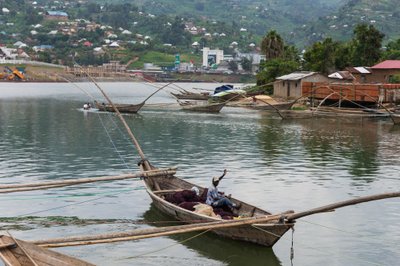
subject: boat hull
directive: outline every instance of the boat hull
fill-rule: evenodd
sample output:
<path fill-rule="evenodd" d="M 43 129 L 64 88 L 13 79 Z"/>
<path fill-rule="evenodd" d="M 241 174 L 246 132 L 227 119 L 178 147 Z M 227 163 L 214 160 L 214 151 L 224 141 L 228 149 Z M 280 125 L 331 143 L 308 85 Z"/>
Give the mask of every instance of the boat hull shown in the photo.
<path fill-rule="evenodd" d="M 255 106 L 249 105 L 248 108 L 258 110 L 274 111 L 275 110 L 289 110 L 293 106 L 294 102 L 289 102 L 291 103 L 282 103 L 267 105 L 253 105 Z"/>
<path fill-rule="evenodd" d="M 115 106 L 118 110 L 119 112 L 124 113 L 136 113 L 143 107 L 144 103 L 145 102 L 138 104 L 115 104 Z M 100 111 L 115 112 L 114 108 L 111 105 L 107 104 L 100 104 L 96 102 L 96 108 Z"/>
<path fill-rule="evenodd" d="M 170 93 L 176 98 L 182 100 L 208 100 L 209 96 L 210 97 L 208 93 L 179 93 L 181 94 L 175 93 Z"/>
<path fill-rule="evenodd" d="M 292 223 L 282 223 L 278 221 L 274 221 L 270 223 L 238 226 L 212 230 L 212 232 L 220 236 L 236 240 L 245 241 L 269 247 L 272 247 L 288 230 L 295 225 Z M 147 191 L 151 198 L 155 207 L 163 213 L 185 223 L 196 223 L 222 221 L 221 219 L 200 214 L 184 209 L 165 200 L 154 193 L 150 183 L 145 180 Z M 245 217 L 258 217 L 272 214 L 233 198 L 231 200 L 237 203 L 241 203 L 244 215 L 249 214 Z M 179 187 L 183 189 L 189 189 L 195 185 L 175 177 L 168 177 L 169 181 L 172 179 L 178 180 Z M 162 189 L 168 189 L 177 188 L 168 183 L 167 187 L 162 185 Z M 201 192 L 205 189 L 199 187 Z M 156 183 L 162 183 L 160 182 L 156 180 Z"/>
<path fill-rule="evenodd" d="M 196 112 L 200 112 L 217 113 L 221 111 L 221 110 L 225 105 L 225 103 L 213 103 L 211 104 L 198 105 L 194 104 L 181 104 L 182 109 L 188 111 Z"/>
<path fill-rule="evenodd" d="M 0 249 L 0 258 L 4 261 L 6 265 L 41 266 L 94 266 L 94 264 L 89 263 L 82 260 L 71 257 L 51 250 L 49 250 L 21 240 L 12 239 L 11 237 L 6 236 L 2 235 L 4 236 L 0 236 L 0 245 L 11 245 L 8 247 L 4 247 Z"/>

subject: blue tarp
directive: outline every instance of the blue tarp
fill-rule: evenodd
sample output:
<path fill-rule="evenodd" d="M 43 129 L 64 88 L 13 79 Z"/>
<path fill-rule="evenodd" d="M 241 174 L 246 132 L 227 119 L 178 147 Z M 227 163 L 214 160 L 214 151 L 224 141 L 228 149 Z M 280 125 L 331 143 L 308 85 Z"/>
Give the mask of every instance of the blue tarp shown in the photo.
<path fill-rule="evenodd" d="M 235 87 L 232 85 L 227 84 L 225 85 L 220 86 L 216 88 L 215 87 L 214 94 L 216 94 L 220 92 L 228 90 L 231 90 Z"/>

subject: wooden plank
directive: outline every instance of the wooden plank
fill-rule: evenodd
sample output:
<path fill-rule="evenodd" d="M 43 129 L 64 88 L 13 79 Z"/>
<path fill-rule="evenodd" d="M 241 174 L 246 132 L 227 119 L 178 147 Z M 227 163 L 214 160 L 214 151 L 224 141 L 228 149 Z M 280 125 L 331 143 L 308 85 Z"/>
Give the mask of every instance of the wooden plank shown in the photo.
<path fill-rule="evenodd" d="M 19 261 L 14 254 L 9 248 L 5 248 L 7 249 L 1 249 L 0 252 L 0 256 L 4 263 L 8 266 L 22 266 Z M 9 237 L 1 236 L 0 239 L 0 244 L 3 245 L 12 244 L 16 245 L 15 244 Z"/>
<path fill-rule="evenodd" d="M 93 266 L 93 264 L 53 251 L 42 248 L 30 243 L 20 240 L 16 240 L 18 245 L 14 248 L 5 248 L 0 250 L 0 256 L 7 266 L 36 266 L 34 265 L 43 266 Z M 5 236 L 1 236 L 0 241 L 0 245 L 16 244 L 11 237 Z"/>

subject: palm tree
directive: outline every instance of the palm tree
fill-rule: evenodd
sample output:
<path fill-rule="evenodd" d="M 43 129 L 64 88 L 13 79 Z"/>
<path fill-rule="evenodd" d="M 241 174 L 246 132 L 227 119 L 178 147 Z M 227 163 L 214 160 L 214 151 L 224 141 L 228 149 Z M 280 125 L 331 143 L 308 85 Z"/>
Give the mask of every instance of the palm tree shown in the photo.
<path fill-rule="evenodd" d="M 261 48 L 265 55 L 267 60 L 269 59 L 273 59 L 282 57 L 284 54 L 284 42 L 280 35 L 274 30 L 272 30 L 264 37 L 261 44 Z"/>

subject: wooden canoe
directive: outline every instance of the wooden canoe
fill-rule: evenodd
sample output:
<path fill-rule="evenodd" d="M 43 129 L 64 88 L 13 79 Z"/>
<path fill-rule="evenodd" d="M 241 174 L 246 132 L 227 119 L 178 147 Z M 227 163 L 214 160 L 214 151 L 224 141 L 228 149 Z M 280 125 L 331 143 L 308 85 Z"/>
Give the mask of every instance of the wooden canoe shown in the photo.
<path fill-rule="evenodd" d="M 281 110 L 289 110 L 293 106 L 295 102 L 287 102 L 283 103 L 268 104 L 262 105 L 247 105 L 246 107 L 251 109 L 260 110 L 270 111 Z"/>
<path fill-rule="evenodd" d="M 60 253 L 43 248 L 27 242 L 3 235 L 0 238 L 0 257 L 7 266 L 93 266 L 95 265 Z"/>
<path fill-rule="evenodd" d="M 144 106 L 145 102 L 141 102 L 143 103 L 135 104 L 115 104 L 115 105 L 119 112 L 124 113 L 136 113 Z M 95 102 L 96 108 L 100 110 L 98 111 L 102 111 L 115 112 L 114 108 L 109 104 L 101 104 L 96 101 Z"/>
<path fill-rule="evenodd" d="M 226 102 L 220 103 L 197 103 L 185 101 L 186 102 L 179 102 L 179 104 L 182 108 L 183 110 L 196 112 L 200 112 L 217 113 L 226 105 Z"/>
<path fill-rule="evenodd" d="M 203 92 L 205 93 L 198 93 L 186 91 L 179 93 L 170 93 L 176 98 L 182 100 L 208 100 L 209 96 L 210 97 L 209 93 Z"/>
<path fill-rule="evenodd" d="M 187 189 L 190 190 L 195 185 L 179 178 L 173 175 L 162 176 L 143 179 L 148 193 L 153 201 L 154 206 L 162 212 L 179 220 L 186 223 L 196 223 L 220 221 L 222 220 L 216 217 L 212 217 L 200 214 L 187 210 L 165 200 L 162 191 L 171 191 L 183 189 Z M 245 225 L 234 227 L 217 229 L 212 231 L 214 233 L 227 238 L 255 243 L 261 245 L 271 247 L 277 242 L 284 233 L 295 225 L 292 223 L 287 223 L 275 220 L 273 222 L 253 225 Z M 230 199 L 237 204 L 241 203 L 241 207 L 237 210 L 240 217 L 258 217 L 271 215 L 271 213 L 246 203 L 234 198 Z M 198 186 L 201 195 L 204 192 L 205 188 Z"/>
<path fill-rule="evenodd" d="M 385 110 L 378 109 L 362 108 L 346 108 L 332 107 L 320 106 L 320 107 L 312 109 L 312 110 L 316 115 L 327 116 L 331 115 L 334 116 L 349 116 L 368 117 L 388 117 L 389 113 Z"/>
<path fill-rule="evenodd" d="M 352 119 L 361 119 L 387 118 L 391 115 L 384 110 L 366 109 L 346 108 L 330 107 L 326 107 L 322 106 L 317 108 L 312 108 L 309 110 L 283 110 L 279 111 L 284 118 L 293 119 L 300 119 L 318 117 L 329 118 Z"/>

